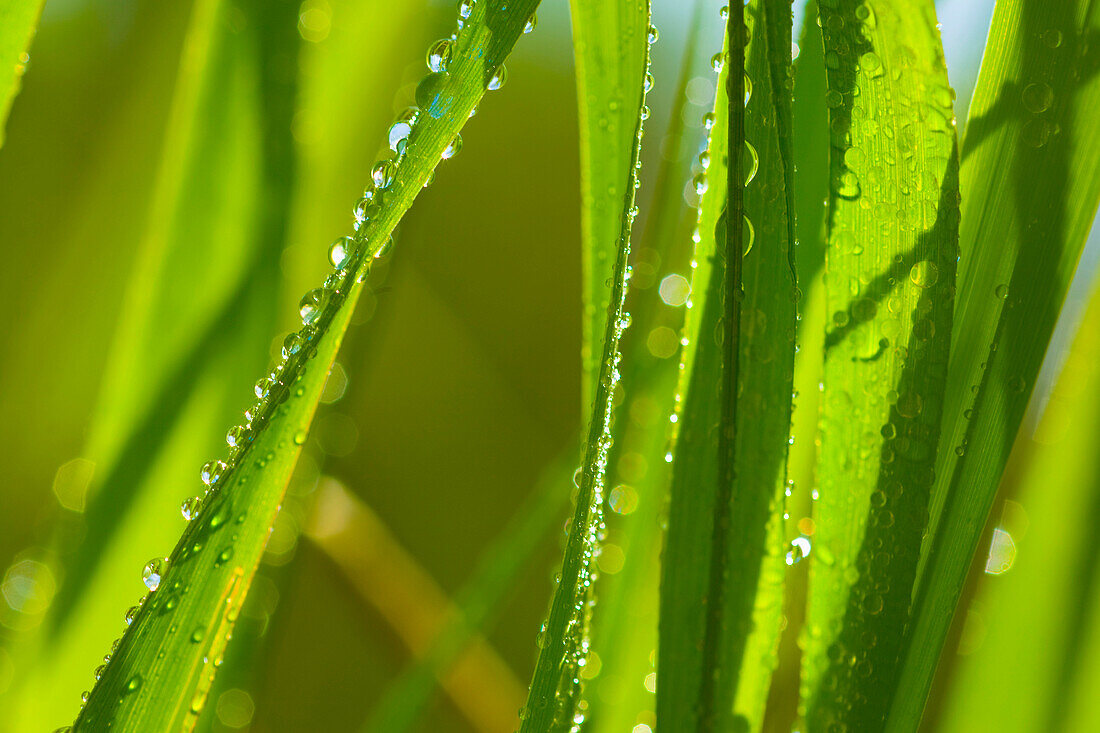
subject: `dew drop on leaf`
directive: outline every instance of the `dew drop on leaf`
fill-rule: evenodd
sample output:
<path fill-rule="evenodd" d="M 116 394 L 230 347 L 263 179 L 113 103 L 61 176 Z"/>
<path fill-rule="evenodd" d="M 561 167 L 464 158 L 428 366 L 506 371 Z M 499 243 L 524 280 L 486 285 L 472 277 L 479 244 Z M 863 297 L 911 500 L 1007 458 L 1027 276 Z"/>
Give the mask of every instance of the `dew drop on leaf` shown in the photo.
<path fill-rule="evenodd" d="M 142 572 L 142 579 L 146 587 L 151 591 L 156 591 L 167 569 L 168 565 L 167 559 L 163 558 L 155 558 L 147 563 Z"/>

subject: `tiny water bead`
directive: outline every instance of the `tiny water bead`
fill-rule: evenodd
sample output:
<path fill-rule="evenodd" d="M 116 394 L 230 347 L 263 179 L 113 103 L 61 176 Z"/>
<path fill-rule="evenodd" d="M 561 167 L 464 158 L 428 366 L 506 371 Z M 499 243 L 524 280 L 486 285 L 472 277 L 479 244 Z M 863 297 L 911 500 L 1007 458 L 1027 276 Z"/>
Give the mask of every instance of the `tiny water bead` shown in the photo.
<path fill-rule="evenodd" d="M 504 85 L 507 80 L 507 68 L 502 64 L 496 68 L 494 72 L 490 76 L 486 84 L 486 89 L 490 91 L 498 90 Z"/>
<path fill-rule="evenodd" d="M 537 14 L 532 14 L 525 24 L 523 31 L 524 34 L 528 34 L 532 32 L 537 26 Z"/>
<path fill-rule="evenodd" d="M 474 0 L 460 0 L 457 7 L 457 12 L 460 19 L 468 19 L 472 13 L 474 5 Z"/>
<path fill-rule="evenodd" d="M 327 303 L 328 295 L 324 289 L 313 289 L 306 293 L 301 300 L 299 304 L 299 312 L 302 322 L 307 325 L 315 323 L 320 317 Z"/>
<path fill-rule="evenodd" d="M 929 288 L 936 284 L 939 274 L 936 264 L 928 260 L 923 260 L 911 266 L 910 275 L 910 279 L 912 283 L 922 288 Z"/>
<path fill-rule="evenodd" d="M 226 436 L 226 442 L 230 448 L 242 448 L 250 437 L 248 428 L 238 425 L 229 429 Z"/>
<path fill-rule="evenodd" d="M 426 64 L 430 71 L 438 73 L 445 72 L 451 60 L 453 51 L 453 42 L 448 39 L 443 39 L 435 42 L 429 48 L 427 53 Z"/>
<path fill-rule="evenodd" d="M 1039 82 L 1027 84 L 1024 88 L 1021 95 L 1021 100 L 1025 108 L 1030 112 L 1034 114 L 1038 114 L 1047 110 L 1051 105 L 1053 101 L 1054 95 L 1052 88 L 1046 83 Z"/>
<path fill-rule="evenodd" d="M 809 555 L 811 551 L 811 542 L 809 538 L 805 536 L 801 536 L 791 541 L 791 548 L 786 554 L 785 561 L 788 566 L 793 566 Z"/>
<path fill-rule="evenodd" d="M 168 562 L 166 558 L 154 558 L 147 563 L 142 572 L 142 579 L 146 587 L 152 592 L 157 590 L 168 567 Z"/>
<path fill-rule="evenodd" d="M 200 471 L 200 477 L 203 483 L 209 486 L 214 485 L 222 475 L 227 468 L 227 464 L 223 461 L 219 460 L 215 460 L 205 464 Z"/>
<path fill-rule="evenodd" d="M 460 134 L 456 134 L 454 138 L 442 152 L 441 158 L 445 160 L 452 158 L 460 152 L 462 148 L 463 142 Z"/>
<path fill-rule="evenodd" d="M 404 153 L 407 142 L 417 118 L 417 108 L 410 107 L 401 112 L 396 118 L 389 129 L 388 134 L 388 142 L 391 150 L 400 155 Z"/>
<path fill-rule="evenodd" d="M 337 239 L 333 242 L 329 249 L 329 259 L 334 268 L 341 270 L 348 264 L 355 245 L 353 238 L 344 236 Z M 257 396 L 263 396 L 258 394 Z"/>
<path fill-rule="evenodd" d="M 185 499 L 181 504 L 180 510 L 182 515 L 185 520 L 190 521 L 196 517 L 202 505 L 202 498 L 196 496 Z"/>
<path fill-rule="evenodd" d="M 381 160 L 376 162 L 372 169 L 371 176 L 375 186 L 379 189 L 384 189 L 389 187 L 393 182 L 396 172 L 396 166 L 391 160 Z"/>

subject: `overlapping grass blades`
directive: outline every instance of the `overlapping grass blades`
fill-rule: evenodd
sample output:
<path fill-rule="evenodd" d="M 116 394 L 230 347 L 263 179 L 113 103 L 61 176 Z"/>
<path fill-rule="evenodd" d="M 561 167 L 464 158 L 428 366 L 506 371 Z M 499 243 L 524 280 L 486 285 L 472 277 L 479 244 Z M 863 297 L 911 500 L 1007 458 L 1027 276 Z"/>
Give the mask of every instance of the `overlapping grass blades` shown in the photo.
<path fill-rule="evenodd" d="M 683 405 L 678 415 L 668 533 L 663 564 L 657 706 L 658 726 L 726 730 L 737 715 L 738 725 L 759 729 L 775 658 L 781 614 L 783 553 L 782 503 L 789 432 L 797 286 L 794 270 L 788 193 L 792 166 L 789 149 L 790 16 L 786 6 L 764 10 L 764 3 L 751 3 L 745 10 L 752 37 L 744 54 L 744 36 L 732 32 L 715 107 L 706 190 L 702 198 L 682 381 Z M 727 191 L 743 192 L 747 224 L 733 228 L 735 249 L 728 250 Z M 736 175 L 730 183 L 726 158 L 730 135 L 746 141 L 731 158 Z M 732 195 L 728 218 L 741 223 L 741 203 Z M 737 409 L 722 399 L 736 395 L 726 384 L 737 383 Z M 729 104 L 728 74 L 734 74 L 734 104 Z M 742 20 L 735 6 L 728 22 L 735 27 Z M 728 277 L 740 258 L 743 251 L 742 273 Z"/>
<path fill-rule="evenodd" d="M 1100 111 L 1100 77 L 1095 36 L 1100 30 L 1100 8 L 1093 2 L 1042 3 L 1031 0 L 1013 0 L 996 6 L 962 149 L 962 199 L 961 256 L 956 321 L 945 400 L 947 406 L 937 459 L 930 528 L 914 598 L 914 615 L 901 682 L 893 701 L 888 730 L 910 731 L 918 721 L 969 566 L 1083 244 L 1100 198 L 1100 128 L 1093 122 Z"/>
<path fill-rule="evenodd" d="M 958 670 L 949 677 L 948 702 L 936 727 L 951 733 L 984 729 L 1012 732 L 1094 730 L 1100 723 L 1094 700 L 1095 672 L 1100 661 L 1096 636 L 1100 580 L 1094 560 L 1095 524 L 1100 499 L 1100 465 L 1094 449 L 1100 437 L 1100 293 L 1096 291 L 1035 431 L 1016 448 L 1026 455 L 1024 468 L 1011 483 L 996 529 L 995 550 L 984 565 L 980 556 L 977 567 L 989 573 L 972 606 L 963 640 L 969 656 L 957 658 Z"/>
<path fill-rule="evenodd" d="M 5 126 L 12 103 L 18 91 L 29 60 L 28 50 L 45 0 L 0 0 L 0 64 L 5 70 L 0 76 L 0 146 L 3 146 Z"/>
<path fill-rule="evenodd" d="M 572 5 L 581 118 L 583 214 L 585 225 L 585 327 L 581 358 L 586 365 L 583 386 L 585 409 L 592 408 L 582 463 L 575 476 L 578 492 L 558 582 L 546 621 L 538 637 L 539 652 L 527 702 L 521 713 L 523 732 L 567 730 L 583 720 L 580 673 L 589 652 L 588 626 L 595 572 L 592 564 L 599 550 L 603 527 L 604 478 L 610 446 L 614 392 L 619 381 L 620 337 L 629 324 L 624 314 L 631 227 L 637 212 L 635 201 L 643 121 L 648 114 L 645 104 L 649 66 L 649 44 L 657 37 L 650 25 L 649 0 L 622 0 L 600 3 L 576 3 Z M 600 353 L 598 364 L 591 357 Z"/>
<path fill-rule="evenodd" d="M 685 119 L 688 84 L 706 71 L 711 53 L 698 42 L 701 34 L 714 17 L 702 0 L 696 0 L 681 58 L 681 66 L 663 144 L 665 152 L 654 180 L 644 230 L 631 248 L 637 272 L 626 302 L 631 314 L 631 329 L 624 335 L 621 384 L 623 393 L 608 470 L 608 508 L 606 552 L 618 553 L 622 568 L 601 578 L 599 606 L 592 623 L 592 643 L 599 665 L 586 668 L 587 688 L 594 699 L 619 701 L 616 705 L 599 705 L 588 724 L 592 731 L 620 731 L 654 719 L 654 697 L 646 681 L 654 679 L 661 534 L 660 520 L 671 467 L 665 462 L 677 373 L 678 335 L 686 308 L 662 301 L 659 284 L 663 274 L 687 271 L 695 216 L 678 193 L 699 163 L 697 157 L 702 142 L 701 123 L 692 130 Z"/>
<path fill-rule="evenodd" d="M 289 131 L 277 123 L 289 124 L 293 85 L 262 85 L 263 54 L 295 52 L 293 36 L 289 50 L 250 30 L 247 44 L 237 45 L 228 28 L 225 6 L 218 1 L 195 3 L 172 104 L 172 118 L 148 218 L 149 222 L 125 303 L 84 455 L 96 465 L 96 477 L 86 493 L 88 531 L 77 549 L 61 529 L 55 548 L 63 560 L 66 580 L 44 624 L 16 645 L 21 685 L 11 694 L 15 720 L 28 729 L 45 728 L 76 715 L 82 690 L 92 686 L 94 670 L 121 629 L 124 609 L 139 599 L 140 566 L 149 559 L 149 547 L 166 547 L 179 535 L 178 508 L 189 483 L 198 481 L 193 469 L 218 445 L 217 432 L 243 408 L 248 382 L 263 365 L 273 325 L 281 231 L 293 171 L 289 159 Z M 262 127 L 261 105 L 275 129 Z M 183 474 L 189 481 L 171 480 Z"/>
<path fill-rule="evenodd" d="M 328 373 L 373 257 L 384 250 L 394 227 L 426 182 L 488 86 L 495 89 L 503 80 L 502 64 L 538 4 L 534 1 L 481 0 L 465 13 L 446 69 L 428 76 L 416 91 L 421 112 L 400 149 L 400 161 L 377 165 L 372 174 L 379 192 L 363 206 L 361 224 L 346 256 L 333 256 L 339 267 L 320 292 L 312 294 L 302 309 L 306 327 L 286 339 L 283 364 L 256 388 L 259 401 L 250 412 L 250 423 L 233 430 L 228 440 L 234 452 L 164 567 L 147 574 L 147 584 L 156 588 L 136 615 L 76 723 L 78 729 L 95 730 L 107 724 L 155 729 L 189 729 L 201 712 L 271 526 Z"/>
<path fill-rule="evenodd" d="M 959 218 L 956 141 L 952 105 L 933 4 L 924 0 L 900 2 L 820 2 L 830 114 L 831 153 L 828 234 L 825 275 L 827 320 L 818 497 L 814 510 L 816 530 L 811 572 L 802 696 L 809 730 L 880 730 L 896 680 L 902 630 L 906 623 L 932 481 L 950 342 Z"/>

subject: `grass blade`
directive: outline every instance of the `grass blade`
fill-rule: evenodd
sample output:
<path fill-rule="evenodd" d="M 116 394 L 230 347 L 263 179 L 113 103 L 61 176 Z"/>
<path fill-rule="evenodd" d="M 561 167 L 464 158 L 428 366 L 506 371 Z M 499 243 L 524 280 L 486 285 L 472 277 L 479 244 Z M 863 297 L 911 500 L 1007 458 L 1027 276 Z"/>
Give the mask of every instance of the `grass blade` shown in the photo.
<path fill-rule="evenodd" d="M 66 581 L 41 629 L 20 641 L 21 684 L 11 704 L 27 728 L 38 728 L 76 714 L 81 690 L 91 686 L 91 673 L 118 632 L 125 607 L 136 598 L 135 566 L 140 567 L 154 548 L 170 544 L 179 532 L 174 522 L 149 522 L 149 516 L 176 517 L 182 494 L 178 483 L 164 478 L 195 466 L 214 445 L 211 434 L 240 411 L 249 378 L 259 369 L 273 329 L 277 258 L 282 242 L 281 227 L 294 171 L 289 164 L 289 134 L 262 129 L 259 108 L 268 108 L 271 122 L 288 121 L 293 85 L 282 84 L 277 90 L 259 88 L 258 37 L 250 30 L 239 45 L 231 40 L 224 5 L 205 1 L 194 8 L 172 103 L 172 114 L 146 232 L 111 353 L 101 395 L 84 452 L 99 474 L 87 494 L 87 533 L 78 549 L 71 546 L 62 523 L 55 546 L 64 561 Z M 266 162 L 261 157 L 260 140 L 270 150 Z"/>
<path fill-rule="evenodd" d="M 695 1 L 681 60 L 681 66 L 663 144 L 665 152 L 653 184 L 652 205 L 634 255 L 633 276 L 627 303 L 631 316 L 631 329 L 624 335 L 621 384 L 624 396 L 608 470 L 608 502 L 607 539 L 600 554 L 601 586 L 599 613 L 593 619 L 592 641 L 595 656 L 584 669 L 588 692 L 593 699 L 618 701 L 616 705 L 599 705 L 588 724 L 592 731 L 619 731 L 655 722 L 653 688 L 657 624 L 657 591 L 660 576 L 661 512 L 670 472 L 664 460 L 670 427 L 666 417 L 673 413 L 679 342 L 685 307 L 664 302 L 657 283 L 687 270 L 691 254 L 690 234 L 696 216 L 679 193 L 692 174 L 703 139 L 701 120 L 689 129 L 685 119 L 689 113 L 688 84 L 703 72 L 711 56 L 700 48 L 699 37 L 712 17 L 701 0 Z"/>
<path fill-rule="evenodd" d="M 658 727 L 729 728 L 731 711 L 743 727 L 760 728 L 778 642 L 782 589 L 782 500 L 789 432 L 796 294 L 788 218 L 789 120 L 790 19 L 783 7 L 764 10 L 764 3 L 751 3 L 746 18 L 752 30 L 746 65 L 735 52 L 726 64 L 738 82 L 731 93 L 725 90 L 727 75 L 721 76 L 709 152 L 708 185 L 701 204 L 687 342 L 695 348 L 684 355 L 685 400 L 679 418 L 661 593 L 661 619 L 658 676 Z M 734 249 L 727 249 L 726 191 L 742 192 L 748 222 Z M 728 168 L 725 164 L 729 115 L 744 118 L 744 131 L 733 130 L 732 139 L 744 139 Z M 732 401 L 735 392 L 724 388 L 731 381 L 738 385 L 740 405 L 721 408 L 714 389 Z M 744 250 L 743 275 L 727 280 L 727 272 Z M 739 173 L 736 180 L 722 185 L 730 167 Z M 742 220 L 736 197 L 732 202 L 733 220 Z M 738 114 L 743 97 L 750 96 L 745 115 Z M 740 343 L 733 348 L 735 331 L 740 331 Z"/>
<path fill-rule="evenodd" d="M 945 416 L 936 467 L 930 529 L 914 601 L 914 616 L 902 680 L 893 704 L 889 730 L 905 731 L 916 726 L 970 564 L 1068 286 L 1100 198 L 1100 131 L 1091 121 L 1100 109 L 1100 82 L 1092 37 L 1100 30 L 1100 6 L 1086 0 L 1054 4 L 1015 0 L 997 3 L 963 144 L 960 286 L 956 311 L 958 325 L 952 346 Z"/>
<path fill-rule="evenodd" d="M 540 649 L 527 702 L 521 714 L 523 733 L 569 729 L 575 724 L 580 696 L 580 668 L 585 665 L 589 647 L 588 626 L 594 576 L 591 564 L 598 551 L 603 527 L 602 512 L 604 475 L 610 446 L 614 391 L 619 379 L 619 341 L 625 326 L 623 306 L 626 292 L 631 225 L 636 214 L 635 197 L 649 64 L 649 44 L 657 32 L 651 28 L 649 0 L 615 0 L 604 3 L 572 3 L 574 35 L 578 74 L 578 95 L 581 114 L 583 214 L 585 225 L 585 336 L 582 346 L 584 407 L 592 409 L 582 465 L 576 477 L 578 492 L 558 582 L 546 622 L 538 638 Z M 614 125 L 606 115 L 621 111 Z M 597 367 L 592 356 L 601 353 Z"/>
<path fill-rule="evenodd" d="M 35 32 L 40 14 L 45 0 L 0 0 L 0 64 L 12 71 L 0 75 L 0 146 L 3 145 L 5 127 L 12 103 L 19 90 L 22 77 L 26 70 L 29 59 L 28 51 Z"/>
<path fill-rule="evenodd" d="M 545 471 L 534 491 L 497 538 L 484 551 L 479 563 L 454 599 L 456 610 L 434 637 L 429 647 L 391 685 L 371 714 L 363 729 L 369 733 L 399 733 L 410 728 L 425 709 L 438 680 L 455 667 L 454 663 L 477 632 L 484 629 L 492 621 L 515 578 L 530 567 L 531 561 L 561 517 L 565 502 L 560 490 L 563 478 L 571 475 L 574 468 L 574 453 L 571 447 L 568 459 L 559 459 Z"/>
<path fill-rule="evenodd" d="M 833 315 L 826 336 L 818 501 L 814 509 L 816 546 L 812 560 L 808 614 L 809 638 L 804 659 L 804 698 L 809 729 L 879 730 L 882 726 L 897 677 L 901 638 L 895 631 L 906 624 L 927 509 L 949 351 L 958 233 L 958 170 L 952 103 L 932 1 L 858 3 L 844 1 L 820 4 L 832 135 L 825 313 Z"/>
<path fill-rule="evenodd" d="M 1100 437 L 1100 290 L 1093 297 L 1037 430 L 1023 445 L 1029 456 L 1018 485 L 1005 505 L 996 546 L 1004 549 L 1003 555 L 987 559 L 983 586 L 973 606 L 985 632 L 978 649 L 959 659 L 960 670 L 953 676 L 949 704 L 938 729 L 953 731 L 988 729 L 1006 732 L 1091 730 L 1086 720 L 1074 720 L 1076 714 L 1094 708 L 1086 631 L 1097 626 L 1095 601 L 1100 579 L 1093 561 L 1094 521 L 1100 501 L 1100 465 L 1093 450 Z M 1050 491 L 1051 476 L 1058 476 L 1059 491 Z M 1076 695 L 1087 691 L 1079 705 L 1074 705 Z"/>
<path fill-rule="evenodd" d="M 335 251 L 333 259 L 340 267 L 323 290 L 311 293 L 303 303 L 304 329 L 286 338 L 283 363 L 256 389 L 260 400 L 251 411 L 251 423 L 234 428 L 227 439 L 235 450 L 165 565 L 147 570 L 147 586 L 160 589 L 149 595 L 76 722 L 77 729 L 97 729 L 108 724 L 153 729 L 190 729 L 201 711 L 265 543 L 332 362 L 374 256 L 385 251 L 392 230 L 429 179 L 440 158 L 453 152 L 453 141 L 487 88 L 497 88 L 504 81 L 503 62 L 538 4 L 535 0 L 482 0 L 463 19 L 446 68 L 428 75 L 416 90 L 420 113 L 399 148 L 401 158 L 381 161 L 371 173 L 378 188 L 363 202 L 359 227 L 353 242 L 342 242 L 350 252 Z"/>

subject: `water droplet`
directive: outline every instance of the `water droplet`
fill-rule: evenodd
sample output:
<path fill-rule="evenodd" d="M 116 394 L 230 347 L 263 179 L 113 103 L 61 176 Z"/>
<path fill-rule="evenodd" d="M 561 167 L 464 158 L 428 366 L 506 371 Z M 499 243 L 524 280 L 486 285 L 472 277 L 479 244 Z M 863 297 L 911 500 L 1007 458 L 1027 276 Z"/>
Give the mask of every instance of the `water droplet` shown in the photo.
<path fill-rule="evenodd" d="M 142 572 L 142 579 L 147 588 L 151 591 L 156 591 L 168 567 L 168 561 L 164 558 L 155 558 L 147 563 Z"/>
<path fill-rule="evenodd" d="M 390 127 L 388 133 L 388 140 L 390 148 L 399 155 L 404 153 L 407 143 L 408 138 L 411 133 L 416 120 L 418 110 L 414 107 L 409 107 L 399 113 Z"/>
<path fill-rule="evenodd" d="M 1046 83 L 1039 82 L 1026 85 L 1022 91 L 1021 98 L 1024 107 L 1030 112 L 1037 114 L 1044 112 L 1052 105 L 1054 95 L 1052 88 Z"/>
<path fill-rule="evenodd" d="M 703 125 L 706 130 L 711 130 L 715 124 L 716 118 L 715 114 L 712 112 L 707 112 L 703 117 Z"/>
<path fill-rule="evenodd" d="M 1007 300 L 1009 290 L 1007 284 L 998 284 L 995 289 L 995 293 L 996 297 L 1002 300 Z"/>
<path fill-rule="evenodd" d="M 1051 29 L 1044 32 L 1041 37 L 1042 42 L 1049 48 L 1057 48 L 1063 43 L 1063 36 L 1062 32 L 1056 29 Z"/>
<path fill-rule="evenodd" d="M 936 284 L 938 280 L 938 267 L 932 262 L 928 260 L 923 260 L 911 266 L 910 275 L 910 280 L 916 285 L 922 288 L 929 288 Z"/>
<path fill-rule="evenodd" d="M 427 66 L 431 72 L 441 73 L 446 71 L 452 57 L 453 42 L 448 39 L 444 39 L 435 42 L 428 49 L 426 60 Z"/>
<path fill-rule="evenodd" d="M 127 626 L 131 625 L 140 609 L 140 604 L 129 607 L 124 616 L 124 620 Z"/>
<path fill-rule="evenodd" d="M 386 237 L 386 239 L 378 245 L 378 248 L 374 251 L 373 256 L 376 259 L 381 258 L 388 254 L 393 245 L 393 241 L 392 237 Z"/>
<path fill-rule="evenodd" d="M 226 462 L 219 460 L 215 460 L 205 464 L 200 471 L 200 477 L 203 483 L 209 486 L 214 485 L 223 474 L 227 467 Z"/>
<path fill-rule="evenodd" d="M 748 217 L 743 215 L 744 230 L 743 239 L 743 256 L 747 255 L 751 250 L 753 246 L 755 238 L 755 229 Z"/>
<path fill-rule="evenodd" d="M 528 34 L 532 32 L 537 26 L 537 15 L 533 13 L 526 23 L 523 30 L 523 34 Z"/>
<path fill-rule="evenodd" d="M 371 173 L 372 180 L 375 186 L 379 189 L 386 189 L 392 184 L 396 173 L 396 167 L 392 161 L 388 160 L 379 160 L 373 167 Z"/>
<path fill-rule="evenodd" d="M 699 174 L 694 177 L 692 182 L 695 192 L 699 195 L 704 194 L 708 188 L 708 182 L 705 174 Z"/>
<path fill-rule="evenodd" d="M 185 520 L 190 521 L 196 517 L 202 505 L 202 501 L 201 497 L 194 496 L 186 499 L 182 502 L 180 509 L 182 515 Z"/>
<path fill-rule="evenodd" d="M 723 67 L 724 63 L 724 54 L 720 52 L 713 55 L 711 59 L 711 67 L 714 72 L 720 73 Z"/>
<path fill-rule="evenodd" d="M 138 674 L 136 674 L 130 678 L 126 686 L 126 692 L 132 693 L 140 689 L 142 685 L 142 677 Z"/>
<path fill-rule="evenodd" d="M 486 84 L 486 89 L 490 91 L 499 90 L 505 83 L 507 79 L 507 69 L 503 64 L 496 68 L 496 69 L 489 78 Z"/>
<path fill-rule="evenodd" d="M 293 438 L 293 442 L 297 445 L 302 445 L 306 440 L 308 434 L 306 430 L 299 430 L 294 434 Z"/>
<path fill-rule="evenodd" d="M 472 12 L 474 5 L 474 0 L 461 0 L 458 5 L 458 16 L 463 19 L 468 19 Z"/>
<path fill-rule="evenodd" d="M 648 29 L 647 37 L 650 44 L 656 43 L 659 38 L 659 33 L 656 27 L 651 25 Z"/>
<path fill-rule="evenodd" d="M 749 170 L 745 174 L 745 185 L 747 186 L 755 177 L 759 168 L 759 156 L 754 146 L 745 139 L 744 144 L 746 156 L 743 162 L 743 167 L 747 166 Z"/>
<path fill-rule="evenodd" d="M 1008 386 L 1011 392 L 1018 394 L 1024 392 L 1026 386 L 1026 382 L 1023 377 L 1017 375 L 1011 378 L 1008 383 Z"/>
<path fill-rule="evenodd" d="M 289 334 L 284 340 L 282 351 L 282 355 L 283 359 L 288 359 L 301 351 L 304 340 L 298 332 L 294 332 Z"/>
<path fill-rule="evenodd" d="M 101 679 L 106 670 L 106 665 L 104 664 L 96 667 L 93 673 L 94 679 L 98 681 Z"/>
<path fill-rule="evenodd" d="M 446 86 L 449 78 L 445 73 L 430 73 L 419 82 L 415 94 L 416 103 L 421 109 L 426 110 L 431 117 L 438 119 L 446 113 L 450 106 L 450 101 L 442 99 L 442 93 Z"/>
<path fill-rule="evenodd" d="M 1051 134 L 1051 126 L 1045 119 L 1039 118 L 1034 118 L 1025 123 L 1021 131 L 1021 138 L 1025 143 L 1031 147 L 1038 148 L 1046 144 Z"/>
<path fill-rule="evenodd" d="M 644 78 L 644 91 L 647 93 L 651 91 L 653 87 L 654 81 L 652 74 L 647 72 Z"/>
<path fill-rule="evenodd" d="M 333 242 L 329 249 L 329 259 L 334 268 L 341 271 L 349 262 L 350 258 L 355 246 L 354 240 L 349 237 L 340 237 Z"/>
<path fill-rule="evenodd" d="M 234 426 L 228 430 L 226 437 L 226 441 L 229 447 L 234 448 L 242 448 L 247 443 L 250 436 L 249 431 L 245 426 Z"/>
<path fill-rule="evenodd" d="M 460 152 L 462 148 L 463 142 L 460 134 L 456 134 L 454 138 L 443 151 L 441 155 L 442 159 L 446 160 L 452 158 Z"/>
<path fill-rule="evenodd" d="M 308 325 L 317 321 L 325 310 L 325 306 L 328 302 L 328 293 L 320 288 L 315 288 L 302 296 L 302 300 L 298 304 L 298 313 L 302 318 L 302 323 Z"/>
<path fill-rule="evenodd" d="M 838 91 L 830 89 L 825 94 L 825 103 L 830 108 L 837 108 L 843 105 L 843 95 Z"/>
<path fill-rule="evenodd" d="M 811 542 L 809 538 L 804 536 L 800 536 L 791 542 L 791 548 L 786 554 L 785 561 L 788 566 L 793 566 L 811 553 Z"/>

